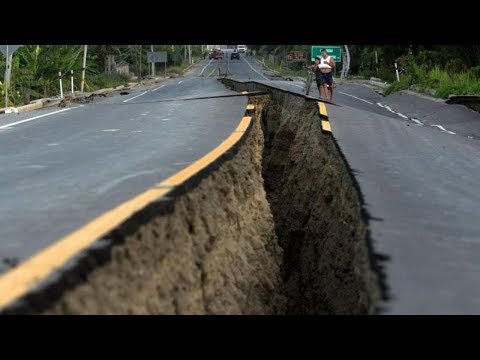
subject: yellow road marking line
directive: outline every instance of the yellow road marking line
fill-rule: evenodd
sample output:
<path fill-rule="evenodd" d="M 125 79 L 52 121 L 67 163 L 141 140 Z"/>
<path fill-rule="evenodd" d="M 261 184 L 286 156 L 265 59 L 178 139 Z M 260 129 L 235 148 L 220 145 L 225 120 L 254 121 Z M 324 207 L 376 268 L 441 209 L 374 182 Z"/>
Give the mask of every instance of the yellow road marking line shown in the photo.
<path fill-rule="evenodd" d="M 332 132 L 331 128 L 330 123 L 329 121 L 322 120 L 322 130 L 330 132 Z"/>
<path fill-rule="evenodd" d="M 245 117 L 244 116 L 235 130 L 235 132 L 245 132 L 250 124 L 252 118 L 248 116 Z"/>
<path fill-rule="evenodd" d="M 244 95 L 248 94 L 248 91 L 242 91 L 243 96 Z"/>
<path fill-rule="evenodd" d="M 248 110 L 254 110 L 255 109 L 255 105 L 251 104 L 248 104 L 246 108 Z"/>
<path fill-rule="evenodd" d="M 321 102 L 318 102 L 319 110 L 320 114 L 326 117 L 328 117 L 328 115 L 325 103 Z"/>
<path fill-rule="evenodd" d="M 0 309 L 8 305 L 27 293 L 31 289 L 45 279 L 54 271 L 62 266 L 74 256 L 91 245 L 147 205 L 168 193 L 172 188 L 182 183 L 217 159 L 227 151 L 240 140 L 251 122 L 252 117 L 243 117 L 236 129 L 227 139 L 214 149 L 194 163 L 165 180 L 157 184 L 152 188 L 123 203 L 115 208 L 103 214 L 66 236 L 45 248 L 0 277 Z"/>
<path fill-rule="evenodd" d="M 0 277 L 0 308 L 2 308 L 28 292 L 27 291 L 43 280 L 56 269 L 62 266 L 72 257 L 92 244 L 127 219 L 136 212 L 155 200 L 169 192 L 171 188 L 153 188 L 145 192 L 109 211 L 98 217 L 77 230 L 51 245 L 42 250 L 21 264 Z"/>

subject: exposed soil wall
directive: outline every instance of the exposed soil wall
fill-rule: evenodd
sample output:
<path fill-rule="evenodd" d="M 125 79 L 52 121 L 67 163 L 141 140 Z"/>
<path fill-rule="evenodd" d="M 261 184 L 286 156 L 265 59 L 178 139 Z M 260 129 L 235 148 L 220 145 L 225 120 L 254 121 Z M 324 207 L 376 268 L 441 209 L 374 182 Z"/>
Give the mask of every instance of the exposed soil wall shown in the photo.
<path fill-rule="evenodd" d="M 259 122 L 256 122 L 236 155 L 206 177 L 192 190 L 176 198 L 173 213 L 153 217 L 125 239 L 124 243 L 113 247 L 110 261 L 91 272 L 85 282 L 68 291 L 45 313 L 63 314 L 273 314 L 285 312 L 285 303 L 280 268 L 282 253 L 275 236 L 273 220 L 264 190 L 261 172 L 262 153 L 264 140 Z"/>
<path fill-rule="evenodd" d="M 377 274 L 373 271 L 367 244 L 367 220 L 362 212 L 361 198 L 347 164 L 330 134 L 322 134 L 319 115 L 315 102 L 292 94 L 255 83 L 239 84 L 227 80 L 225 84 L 239 91 L 269 91 L 270 103 L 261 114 L 265 135 L 265 144 L 263 174 L 269 201 L 274 216 L 276 233 L 284 252 L 282 271 L 288 300 L 287 313 L 296 314 L 368 314 L 375 312 L 375 305 L 380 296 Z"/>

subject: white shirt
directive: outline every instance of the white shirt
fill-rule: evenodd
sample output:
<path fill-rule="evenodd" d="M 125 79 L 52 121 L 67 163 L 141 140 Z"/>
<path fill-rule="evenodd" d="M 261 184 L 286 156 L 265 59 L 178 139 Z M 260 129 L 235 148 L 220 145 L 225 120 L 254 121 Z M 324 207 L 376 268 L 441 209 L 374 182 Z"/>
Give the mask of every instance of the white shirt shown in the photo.
<path fill-rule="evenodd" d="M 319 68 L 322 69 L 332 69 L 332 67 L 329 63 L 331 58 L 331 56 L 326 56 L 328 57 L 324 59 L 322 56 L 320 59 L 321 63 L 320 61 Z"/>

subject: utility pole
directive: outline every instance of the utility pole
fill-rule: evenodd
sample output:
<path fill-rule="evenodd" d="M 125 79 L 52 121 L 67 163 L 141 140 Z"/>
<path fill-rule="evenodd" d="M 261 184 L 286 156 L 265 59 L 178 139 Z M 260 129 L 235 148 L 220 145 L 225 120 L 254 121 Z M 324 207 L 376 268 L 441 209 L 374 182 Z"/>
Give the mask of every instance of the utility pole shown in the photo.
<path fill-rule="evenodd" d="M 5 87 L 5 108 L 9 107 L 8 106 L 8 90 L 10 81 L 11 73 L 12 54 L 9 53 L 9 45 L 6 45 L 6 67 L 4 83 Z"/>
<path fill-rule="evenodd" d="M 139 73 L 138 80 L 139 78 L 139 83 L 141 83 L 142 77 L 142 45 L 140 45 L 139 48 L 140 49 L 139 52 Z"/>
<path fill-rule="evenodd" d="M 349 50 L 347 45 L 344 45 L 346 54 L 346 60 L 344 65 L 342 68 L 342 73 L 341 77 L 344 78 L 346 78 L 348 74 L 349 70 L 350 62 L 350 55 Z"/>
<path fill-rule="evenodd" d="M 8 92 L 10 84 L 12 69 L 12 63 L 13 53 L 22 45 L 5 45 L 4 49 L 2 44 L 2 52 L 6 57 L 6 64 L 4 81 L 5 89 L 5 107 L 8 107 Z"/>
<path fill-rule="evenodd" d="M 191 45 L 188 45 L 189 62 L 189 64 L 192 64 L 192 56 Z"/>
<path fill-rule="evenodd" d="M 70 70 L 70 74 L 71 86 L 71 91 L 73 97 L 75 95 L 74 90 L 74 77 L 73 70 Z"/>
<path fill-rule="evenodd" d="M 63 91 L 62 74 L 61 71 L 60 73 L 59 71 L 59 76 L 60 92 L 60 97 L 63 99 L 64 98 Z"/>
<path fill-rule="evenodd" d="M 80 90 L 82 94 L 84 92 L 85 74 L 86 67 L 87 49 L 87 45 L 84 45 L 83 63 L 82 69 L 81 82 L 81 86 Z"/>
<path fill-rule="evenodd" d="M 155 62 L 152 62 L 152 71 L 151 69 L 152 73 L 152 76 L 155 76 Z M 151 45 L 151 52 L 155 51 L 154 50 L 153 45 Z"/>
<path fill-rule="evenodd" d="M 184 45 L 184 62 L 186 62 L 187 58 L 187 45 Z"/>

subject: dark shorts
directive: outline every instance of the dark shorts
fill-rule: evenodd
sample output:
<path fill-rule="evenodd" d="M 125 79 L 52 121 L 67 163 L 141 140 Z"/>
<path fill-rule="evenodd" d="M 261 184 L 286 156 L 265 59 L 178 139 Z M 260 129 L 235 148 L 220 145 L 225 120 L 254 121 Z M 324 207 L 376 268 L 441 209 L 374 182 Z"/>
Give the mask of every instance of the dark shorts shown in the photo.
<path fill-rule="evenodd" d="M 331 86 L 333 82 L 332 73 L 332 72 L 328 73 L 321 73 L 319 74 L 319 78 L 317 78 L 317 86 L 320 82 L 320 85 L 327 84 L 330 86 Z"/>

